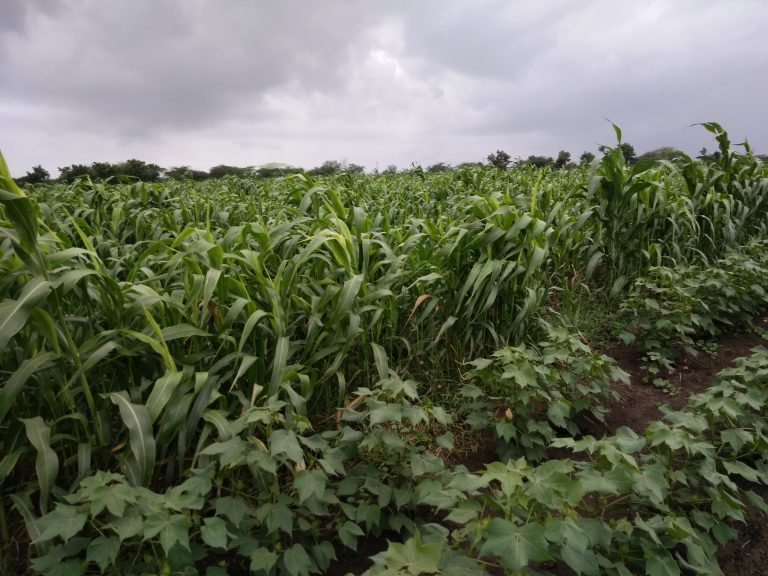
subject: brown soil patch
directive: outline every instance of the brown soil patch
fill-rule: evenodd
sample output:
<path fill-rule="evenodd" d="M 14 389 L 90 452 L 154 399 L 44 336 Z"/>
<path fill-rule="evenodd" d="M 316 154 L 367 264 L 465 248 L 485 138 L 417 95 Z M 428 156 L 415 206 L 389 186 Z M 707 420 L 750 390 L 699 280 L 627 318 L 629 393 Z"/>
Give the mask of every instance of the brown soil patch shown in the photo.
<path fill-rule="evenodd" d="M 675 409 L 683 408 L 691 395 L 701 392 L 711 385 L 714 376 L 721 370 L 732 365 L 734 359 L 750 355 L 754 347 L 767 345 L 765 341 L 753 332 L 723 334 L 718 340 L 717 353 L 713 356 L 702 353 L 694 357 L 684 357 L 679 363 L 679 371 L 666 377 L 680 390 L 674 396 L 650 385 L 641 385 L 644 375 L 642 367 L 641 354 L 636 348 L 620 345 L 608 352 L 630 376 L 633 383 L 630 387 L 615 385 L 620 398 L 606 403 L 610 410 L 605 426 L 593 424 L 586 428 L 594 435 L 613 434 L 620 426 L 628 426 L 639 434 L 643 433 L 648 425 L 662 416 L 658 407 L 665 404 Z M 752 505 L 747 505 L 747 524 L 734 526 L 739 532 L 739 538 L 725 546 L 718 556 L 725 576 L 768 576 L 768 517 Z M 768 487 L 754 490 L 764 496 L 768 496 Z M 765 328 L 765 322 L 760 322 L 761 327 Z"/>
<path fill-rule="evenodd" d="M 388 535 L 383 535 L 379 538 L 359 539 L 358 544 L 357 551 L 353 551 L 346 547 L 338 546 L 336 550 L 337 555 L 337 559 L 333 561 L 325 573 L 330 576 L 344 576 L 348 574 L 358 575 L 363 573 L 373 565 L 371 557 L 387 549 L 387 539 L 400 541 L 402 539 L 396 534 L 390 534 Z"/>
<path fill-rule="evenodd" d="M 723 335 L 719 338 L 717 352 L 714 357 L 702 352 L 695 356 L 688 356 L 680 359 L 677 372 L 666 375 L 668 379 L 679 391 L 674 395 L 648 384 L 642 383 L 646 375 L 643 369 L 642 354 L 636 347 L 618 345 L 608 352 L 631 377 L 632 385 L 628 387 L 620 384 L 615 385 L 615 389 L 621 398 L 605 402 L 611 413 L 606 417 L 606 426 L 601 429 L 600 425 L 592 425 L 588 429 L 593 435 L 614 434 L 619 427 L 627 426 L 639 434 L 643 434 L 648 424 L 662 417 L 658 407 L 665 404 L 677 410 L 685 406 L 690 396 L 704 390 L 710 385 L 715 374 L 730 365 L 735 358 L 751 355 L 751 349 L 766 343 L 759 336 L 750 332 Z"/>
<path fill-rule="evenodd" d="M 478 472 L 483 470 L 485 465 L 499 460 L 496 448 L 496 441 L 492 433 L 488 428 L 480 431 L 454 431 L 456 450 L 445 459 L 447 466 L 454 466 L 463 465 L 471 472 Z"/>

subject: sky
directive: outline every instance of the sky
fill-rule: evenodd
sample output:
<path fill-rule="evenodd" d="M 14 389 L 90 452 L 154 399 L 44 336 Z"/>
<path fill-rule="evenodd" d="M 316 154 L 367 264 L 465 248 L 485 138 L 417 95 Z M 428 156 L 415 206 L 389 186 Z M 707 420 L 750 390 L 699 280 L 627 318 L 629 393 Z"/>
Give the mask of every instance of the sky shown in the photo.
<path fill-rule="evenodd" d="M 716 148 L 708 132 L 692 124 L 710 121 L 722 123 L 735 143 L 747 138 L 755 151 L 768 154 L 768 0 L 465 0 L 320 0 L 1 0 L 0 11 L 0 147 L 16 177 L 40 163 L 55 176 L 59 166 L 136 158 L 168 167 L 184 165 L 203 170 L 219 164 L 254 166 L 277 162 L 310 168 L 328 160 L 360 164 L 369 169 L 479 161 L 500 148 L 517 158 L 571 151 L 574 157 L 616 140 L 608 119 L 621 126 L 625 140 L 641 152 L 668 145 L 696 154 L 701 147 Z"/>

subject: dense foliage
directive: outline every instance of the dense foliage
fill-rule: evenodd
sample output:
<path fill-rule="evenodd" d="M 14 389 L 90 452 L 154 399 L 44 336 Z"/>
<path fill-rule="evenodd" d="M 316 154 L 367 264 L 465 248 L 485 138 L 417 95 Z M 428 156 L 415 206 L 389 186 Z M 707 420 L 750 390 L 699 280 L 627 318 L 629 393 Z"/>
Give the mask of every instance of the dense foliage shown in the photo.
<path fill-rule="evenodd" d="M 591 350 L 573 330 L 540 321 L 543 315 L 572 323 L 584 293 L 624 304 L 625 326 L 654 353 L 661 354 L 649 333 L 666 328 L 652 312 L 684 308 L 691 322 L 671 331 L 682 347 L 697 333 L 744 313 L 746 318 L 764 303 L 765 278 L 760 239 L 766 238 L 768 171 L 752 154 L 736 155 L 719 125 L 707 124 L 721 145 L 717 160 L 627 164 L 620 145 L 586 167 L 570 170 L 526 166 L 372 175 L 342 173 L 322 178 L 297 173 L 273 180 L 247 178 L 110 185 L 89 180 L 19 189 L 0 164 L 0 537 L 0 571 L 18 569 L 14 559 L 29 555 L 34 570 L 46 574 L 252 573 L 298 575 L 324 572 L 343 547 L 354 549 L 360 536 L 401 535 L 372 569 L 465 574 L 484 570 L 477 558 L 498 558 L 510 574 L 553 556 L 582 574 L 627 573 L 627 567 L 674 575 L 681 565 L 716 573 L 713 549 L 733 535 L 727 518 L 739 518 L 743 498 L 731 475 L 764 481 L 765 354 L 757 354 L 736 373 L 640 437 L 625 431 L 613 438 L 574 440 L 581 417 L 601 418 L 610 382 L 627 378 L 610 359 Z M 504 460 L 476 474 L 448 465 L 457 429 L 491 427 Z M 592 455 L 584 460 L 542 460 L 551 442 Z M 593 513 L 617 500 L 628 501 L 630 516 L 604 517 Z M 427 523 L 443 509 L 455 531 Z M 709 264 L 722 258 L 734 264 L 719 274 Z M 688 455 L 684 469 L 674 465 L 683 451 Z"/>

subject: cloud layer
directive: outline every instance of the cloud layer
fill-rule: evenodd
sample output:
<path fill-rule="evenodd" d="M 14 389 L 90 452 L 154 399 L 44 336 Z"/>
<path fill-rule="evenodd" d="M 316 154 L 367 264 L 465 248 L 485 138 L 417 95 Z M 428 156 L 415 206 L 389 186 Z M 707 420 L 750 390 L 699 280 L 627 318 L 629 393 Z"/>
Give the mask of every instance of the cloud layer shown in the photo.
<path fill-rule="evenodd" d="M 693 123 L 714 120 L 726 126 L 735 141 L 747 136 L 755 149 L 768 153 L 768 47 L 762 25 L 768 21 L 768 4 L 762 0 L 661 1 L 613 2 L 607 0 L 528 2 L 485 0 L 470 3 L 405 0 L 374 4 L 360 0 L 255 2 L 199 0 L 4 0 L 0 7 L 0 127 L 0 145 L 16 173 L 41 163 L 51 170 L 74 162 L 119 161 L 133 156 L 167 166 L 184 164 L 204 169 L 219 163 L 255 165 L 276 161 L 311 167 L 331 158 L 373 167 L 394 164 L 475 161 L 499 148 L 520 156 L 591 150 L 613 138 L 605 117 L 621 124 L 627 139 L 640 151 L 671 144 L 693 152 L 712 143 L 701 128 L 685 128 Z"/>

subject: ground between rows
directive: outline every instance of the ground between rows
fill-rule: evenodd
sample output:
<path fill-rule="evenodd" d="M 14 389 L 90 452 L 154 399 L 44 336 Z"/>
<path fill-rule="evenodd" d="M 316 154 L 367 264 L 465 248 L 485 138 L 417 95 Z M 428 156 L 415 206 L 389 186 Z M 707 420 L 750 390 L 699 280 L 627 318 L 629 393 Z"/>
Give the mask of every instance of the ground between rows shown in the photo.
<path fill-rule="evenodd" d="M 620 426 L 627 426 L 641 435 L 648 425 L 661 417 L 660 406 L 665 404 L 678 411 L 685 406 L 690 396 L 708 388 L 719 371 L 731 365 L 736 358 L 749 356 L 753 348 L 767 343 L 754 332 L 723 334 L 718 338 L 716 354 L 710 355 L 702 352 L 695 356 L 688 356 L 680 360 L 678 371 L 667 375 L 671 384 L 679 389 L 674 396 L 664 390 L 642 383 L 644 378 L 642 352 L 635 346 L 617 345 L 607 352 L 631 376 L 632 386 L 614 384 L 620 398 L 607 400 L 606 405 L 610 410 L 605 423 L 587 423 L 581 428 L 597 437 L 614 434 Z M 768 572 L 768 518 L 753 506 L 747 505 L 747 525 L 735 526 L 740 532 L 739 539 L 728 544 L 719 554 L 720 564 L 726 576 L 765 576 Z M 369 557 L 385 549 L 387 544 L 385 536 L 377 539 L 360 540 L 357 552 L 344 550 L 326 573 L 332 576 L 342 576 L 348 574 L 360 574 L 372 565 Z M 488 433 L 474 437 L 472 447 L 454 464 L 463 464 L 473 471 L 481 470 L 485 465 L 497 459 L 492 437 Z M 557 576 L 569 576 L 576 574 L 566 566 L 552 564 L 545 567 Z M 749 487 L 766 497 L 768 493 L 765 487 Z"/>

